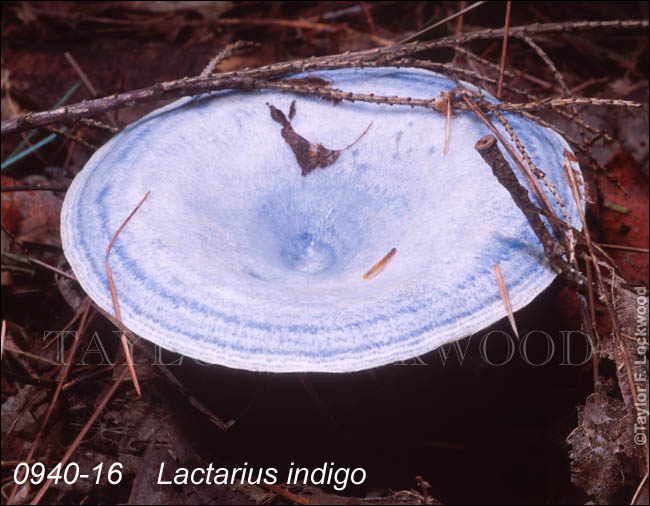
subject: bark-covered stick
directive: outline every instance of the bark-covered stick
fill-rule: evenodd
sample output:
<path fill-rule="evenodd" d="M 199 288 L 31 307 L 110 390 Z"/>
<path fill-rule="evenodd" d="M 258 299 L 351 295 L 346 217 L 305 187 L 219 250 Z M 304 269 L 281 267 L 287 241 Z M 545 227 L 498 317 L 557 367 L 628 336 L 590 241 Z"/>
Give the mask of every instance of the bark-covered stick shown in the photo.
<path fill-rule="evenodd" d="M 487 135 L 476 141 L 475 148 L 490 167 L 500 184 L 506 188 L 515 203 L 525 215 L 531 227 L 543 246 L 546 256 L 551 264 L 569 281 L 579 286 L 585 286 L 584 276 L 569 266 L 563 259 L 564 248 L 553 238 L 544 224 L 530 198 L 527 190 L 521 185 L 512 169 L 498 147 L 496 138 L 492 135 Z"/>

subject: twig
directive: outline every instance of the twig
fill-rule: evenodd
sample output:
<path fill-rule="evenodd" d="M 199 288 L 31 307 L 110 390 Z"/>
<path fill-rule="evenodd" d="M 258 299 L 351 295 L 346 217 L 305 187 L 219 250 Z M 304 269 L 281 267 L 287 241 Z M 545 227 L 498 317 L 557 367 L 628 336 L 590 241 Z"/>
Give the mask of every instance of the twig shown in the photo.
<path fill-rule="evenodd" d="M 636 504 L 637 499 L 639 496 L 648 479 L 650 472 L 647 468 L 646 471 L 640 483 L 637 488 L 633 497 L 630 503 L 633 506 Z"/>
<path fill-rule="evenodd" d="M 526 111 L 517 111 L 517 114 L 552 130 L 559 134 L 580 153 L 588 158 L 588 163 L 596 170 L 603 173 L 607 179 L 619 188 L 627 196 L 628 192 L 610 172 L 610 171 L 597 160 L 589 149 L 584 147 L 578 140 L 572 137 L 554 125 Z M 567 117 L 571 116 L 568 112 Z M 555 112 L 559 112 L 557 109 Z"/>
<path fill-rule="evenodd" d="M 584 104 L 637 108 L 641 108 L 643 104 L 638 102 L 616 99 L 587 98 L 585 97 L 574 97 L 572 98 L 549 98 L 526 103 L 507 103 L 503 102 L 499 104 L 490 104 L 487 109 L 497 109 L 507 111 L 534 110 L 541 109 L 545 107 L 552 107 L 578 105 Z"/>
<path fill-rule="evenodd" d="M 559 206 L 567 224 L 567 237 L 553 224 L 551 224 L 556 237 L 565 243 L 565 247 L 569 255 L 569 263 L 576 269 L 578 268 L 574 252 L 575 242 L 572 231 L 569 214 L 565 204 L 552 182 L 547 178 L 544 172 L 537 167 L 530 157 L 514 131 L 503 115 L 497 111 L 493 111 L 494 114 L 504 127 L 522 156 L 537 178 L 541 180 L 553 196 L 556 202 Z"/>
<path fill-rule="evenodd" d="M 112 126 L 90 118 L 80 118 L 79 122 L 84 125 L 89 127 L 107 131 L 114 134 L 121 130 L 117 127 Z"/>
<path fill-rule="evenodd" d="M 571 165 L 571 155 L 566 149 L 564 152 L 564 164 L 563 169 L 565 178 L 567 181 L 572 192 L 573 197 L 578 209 L 583 228 L 588 250 L 597 275 L 597 280 L 599 287 L 599 297 L 602 302 L 606 302 L 606 292 L 600 274 L 599 264 L 592 243 L 591 237 L 582 206 L 580 194 L 576 180 L 573 167 Z"/>
<path fill-rule="evenodd" d="M 43 129 L 57 135 L 57 136 L 61 136 L 71 141 L 82 145 L 88 148 L 93 152 L 97 150 L 98 146 L 94 145 L 87 141 L 81 138 L 71 134 L 66 131 L 65 128 L 58 129 L 48 126 L 43 127 Z"/>
<path fill-rule="evenodd" d="M 615 141 L 610 135 L 603 131 L 595 128 L 580 118 L 573 112 L 566 111 L 557 107 L 552 107 L 554 112 L 570 120 L 575 122 L 584 129 L 600 136 L 609 143 Z M 469 58 L 477 61 L 485 65 L 498 72 L 500 70 L 498 65 L 476 55 L 470 51 L 464 48 L 458 47 L 457 51 L 463 54 Z M 536 95 L 531 93 L 526 90 L 513 87 L 504 83 L 503 88 L 509 91 L 516 93 L 525 97 L 532 101 L 537 101 L 541 99 Z M 480 74 L 476 79 L 489 83 L 497 84 L 497 80 L 488 77 Z M 514 77 L 515 73 L 504 69 L 504 75 L 508 77 Z M 534 121 L 541 122 L 540 118 L 530 115 L 527 117 Z M 528 114 L 522 111 L 518 111 L 521 115 Z M 529 74 L 522 74 L 525 79 Z M 575 145 L 580 144 L 576 140 Z M 566 137 L 566 134 L 562 133 L 561 134 Z M 571 90 L 575 93 L 577 90 Z"/>
<path fill-rule="evenodd" d="M 554 214 L 552 207 L 546 196 L 537 183 L 531 167 L 523 160 L 521 156 L 510 144 L 505 138 L 492 124 L 480 108 L 466 95 L 461 96 L 467 105 L 488 128 L 496 138 L 498 138 L 517 165 L 527 182 L 532 191 L 544 210 L 549 214 Z M 552 225 L 555 232 L 556 227 Z"/>
<path fill-rule="evenodd" d="M 96 90 L 87 76 L 81 68 L 73 57 L 70 52 L 65 52 L 64 55 L 65 57 L 72 66 L 79 76 L 79 77 L 90 92 L 92 97 L 96 99 L 99 94 L 97 90 Z M 114 128 L 119 128 L 113 116 L 109 111 L 105 114 L 107 118 Z"/>
<path fill-rule="evenodd" d="M 445 157 L 449 152 L 450 144 L 450 134 L 451 116 L 452 108 L 451 104 L 451 100 L 448 94 L 445 94 L 446 104 L 446 111 L 445 134 L 445 138 L 444 153 Z"/>
<path fill-rule="evenodd" d="M 497 93 L 497 98 L 501 99 L 502 94 L 504 73 L 507 50 L 507 46 L 509 33 L 510 18 L 511 6 L 512 2 L 507 0 L 506 7 L 505 22 L 503 40 L 500 67 L 499 79 Z"/>
<path fill-rule="evenodd" d="M 553 130 L 563 136 L 569 143 L 582 152 L 587 153 L 587 149 L 582 143 L 554 125 L 533 114 L 523 110 L 514 111 L 519 115 Z M 614 140 L 610 135 L 603 131 L 597 129 L 572 113 L 564 110 L 553 107 L 553 112 L 570 120 L 575 122 L 583 128 L 598 135 L 606 141 L 609 142 L 613 142 Z M 607 172 L 605 168 L 601 166 L 601 170 Z M 610 181 L 612 176 L 608 174 Z"/>
<path fill-rule="evenodd" d="M 464 10 L 466 7 L 466 3 L 468 3 L 464 0 L 461 0 L 459 5 L 461 9 L 461 11 L 458 16 L 457 21 L 455 32 L 457 34 L 458 34 L 462 33 L 463 29 L 464 17 Z"/>
<path fill-rule="evenodd" d="M 549 261 L 564 277 L 575 285 L 582 287 L 587 283 L 581 273 L 576 271 L 562 259 L 563 249 L 557 241 L 553 239 L 536 211 L 527 191 L 519 182 L 513 171 L 499 149 L 495 136 L 487 135 L 477 141 L 475 148 L 491 168 L 495 176 L 503 186 L 507 189 L 515 203 L 524 214 L 534 232 L 543 246 L 545 254 Z"/>
<path fill-rule="evenodd" d="M 73 281 L 77 281 L 76 277 L 65 272 L 51 265 L 34 258 L 27 257 L 29 261 L 44 268 L 54 272 Z"/>
<path fill-rule="evenodd" d="M 515 73 L 515 72 L 508 70 L 504 68 L 504 77 L 518 78 L 520 77 L 528 81 L 533 82 L 545 89 L 551 89 L 552 85 L 541 80 L 537 77 L 521 71 Z M 482 64 L 497 72 L 500 72 L 500 66 L 488 60 L 477 55 L 467 48 L 457 47 L 458 52 L 465 55 L 470 61 L 474 61 Z M 517 90 L 517 93 L 528 95 L 529 93 L 524 90 Z M 509 89 L 504 82 L 503 89 Z M 499 81 L 495 80 L 493 81 L 496 83 Z"/>
<path fill-rule="evenodd" d="M 421 476 L 417 475 L 415 478 L 417 482 L 421 489 L 422 493 L 421 495 L 423 504 L 428 504 L 431 502 L 430 499 L 429 490 L 431 487 L 430 483 L 424 480 Z"/>
<path fill-rule="evenodd" d="M 398 41 L 397 44 L 403 44 L 412 40 L 429 31 L 434 29 L 439 26 L 462 15 L 467 12 L 476 8 L 485 3 L 485 1 L 478 1 L 463 9 L 433 24 L 424 28 L 413 34 Z"/>
<path fill-rule="evenodd" d="M 296 503 L 296 504 L 307 505 L 311 504 L 308 500 L 303 497 L 297 495 L 276 485 L 268 484 L 261 482 L 261 485 L 277 495 L 281 496 L 287 499 Z"/>
<path fill-rule="evenodd" d="M 377 35 L 376 28 L 369 9 L 365 2 L 361 1 L 360 3 L 366 19 L 368 26 L 371 35 L 376 37 Z"/>
<path fill-rule="evenodd" d="M 607 77 L 595 78 L 585 81 L 578 85 L 570 89 L 571 94 L 575 94 L 584 89 L 598 84 L 604 84 L 610 82 L 610 77 L 606 76 Z"/>
<path fill-rule="evenodd" d="M 584 234 L 576 229 L 576 228 L 568 225 L 553 214 L 551 214 L 537 207 L 536 206 L 536 211 L 557 225 L 567 230 L 570 229 L 575 237 L 579 240 L 582 245 L 586 246 L 587 242 Z M 616 268 L 616 273 L 620 275 L 620 269 L 616 265 L 613 259 L 609 256 L 607 252 L 600 247 L 598 243 L 592 242 L 593 245 L 598 254 L 609 264 Z"/>
<path fill-rule="evenodd" d="M 236 53 L 245 49 L 248 49 L 261 46 L 259 43 L 248 41 L 239 41 L 229 44 L 214 57 L 203 70 L 198 77 L 205 78 L 212 74 L 217 65 L 218 65 L 225 60 L 231 58 Z"/>
<path fill-rule="evenodd" d="M 493 266 L 493 268 L 497 281 L 498 287 L 500 294 L 505 306 L 509 322 L 516 337 L 519 339 L 519 335 L 510 300 L 509 295 L 498 263 Z"/>
<path fill-rule="evenodd" d="M 550 69 L 561 88 L 565 97 L 566 98 L 571 97 L 571 93 L 563 77 L 553 62 L 542 48 L 529 36 L 524 32 L 518 36 L 527 43 L 538 55 Z"/>
<path fill-rule="evenodd" d="M 648 248 L 644 248 L 628 246 L 624 245 L 618 245 L 599 243 L 593 243 L 598 245 L 601 247 L 623 250 L 634 252 L 649 254 L 650 250 Z"/>
<path fill-rule="evenodd" d="M 226 89 L 239 89 L 246 90 L 262 88 L 255 81 L 277 78 L 287 74 L 317 70 L 362 66 L 367 62 L 382 61 L 384 65 L 390 65 L 392 60 L 425 50 L 443 47 L 453 47 L 476 40 L 498 38 L 503 37 L 504 29 L 488 29 L 474 32 L 453 35 L 434 41 L 397 45 L 344 54 L 278 63 L 257 68 L 217 74 L 208 79 L 198 77 L 186 78 L 160 83 L 153 86 L 38 113 L 31 113 L 3 121 L 0 130 L 3 135 L 53 123 L 71 121 L 84 117 L 89 117 L 106 111 L 153 101 Z M 523 32 L 529 34 L 538 34 L 577 30 L 627 29 L 648 28 L 648 20 L 634 20 L 630 21 L 591 21 L 559 23 L 535 24 L 509 28 L 509 36 L 516 36 Z"/>
<path fill-rule="evenodd" d="M 601 343 L 596 325 L 596 315 L 594 299 L 593 280 L 593 268 L 591 262 L 587 261 L 585 263 L 588 283 L 587 288 L 587 306 L 589 312 L 583 311 L 583 321 L 585 324 L 585 329 L 595 338 L 596 344 Z M 599 364 L 598 353 L 594 352 L 592 355 L 592 371 L 594 388 L 594 392 L 599 392 L 600 388 L 598 364 Z M 584 307 L 583 303 L 580 308 Z"/>
<path fill-rule="evenodd" d="M 109 255 L 115 241 L 122 230 L 138 210 L 150 193 L 149 190 L 121 225 L 111 240 L 107 248 L 105 259 L 106 268 L 112 300 L 115 312 L 115 317 L 121 322 L 122 320 L 110 265 L 109 260 Z M 121 336 L 121 340 L 129 371 L 136 391 L 139 397 L 141 395 L 141 391 L 130 352 L 126 335 L 124 332 Z"/>
<path fill-rule="evenodd" d="M 386 265 L 395 254 L 396 252 L 396 248 L 392 248 L 379 262 L 372 267 L 363 275 L 363 279 L 367 281 L 373 278 L 383 270 Z"/>
<path fill-rule="evenodd" d="M 3 356 L 5 339 L 6 333 L 6 320 L 4 319 L 3 318 L 0 333 L 0 358 Z"/>
<path fill-rule="evenodd" d="M 555 79 L 561 87 L 564 98 L 571 98 L 572 96 L 571 92 L 566 83 L 562 75 L 558 70 L 554 63 L 546 53 L 534 40 L 524 33 L 520 37 L 533 49 L 549 68 L 553 74 Z M 578 122 L 580 138 L 584 141 L 585 136 L 583 126 Z M 574 116 L 577 116 L 577 110 L 574 104 L 571 107 L 571 111 Z"/>
<path fill-rule="evenodd" d="M 77 73 L 79 77 L 82 81 L 93 97 L 97 97 L 98 93 L 86 75 L 78 64 L 74 59 L 70 53 L 66 51 L 64 54 L 65 57 Z"/>
<path fill-rule="evenodd" d="M 458 16 L 456 23 L 455 34 L 459 34 L 463 32 L 464 13 Z M 458 61 L 459 53 L 458 48 L 454 48 L 454 56 L 451 63 L 456 65 Z M 459 1 L 459 7 L 462 12 L 466 7 L 467 2 L 464 0 Z"/>

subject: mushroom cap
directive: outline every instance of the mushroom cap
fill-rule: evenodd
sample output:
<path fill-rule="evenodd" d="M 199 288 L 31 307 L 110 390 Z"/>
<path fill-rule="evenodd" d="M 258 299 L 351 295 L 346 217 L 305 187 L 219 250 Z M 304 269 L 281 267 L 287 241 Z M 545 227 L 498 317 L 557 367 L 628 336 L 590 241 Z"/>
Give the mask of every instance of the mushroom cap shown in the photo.
<path fill-rule="evenodd" d="M 405 360 L 481 330 L 506 315 L 492 267 L 499 263 L 514 311 L 530 303 L 557 276 L 546 261 L 542 247 L 524 217 L 474 148 L 475 141 L 490 132 L 468 110 L 452 115 L 450 151 L 445 157 L 445 115 L 422 108 L 343 101 L 338 103 L 318 98 L 266 91 L 247 92 L 227 91 L 180 99 L 130 125 L 99 149 L 75 178 L 66 195 L 61 216 L 63 250 L 81 286 L 102 309 L 114 313 L 105 266 L 105 251 L 114 234 L 147 191 L 150 196 L 117 237 L 109 258 L 124 324 L 137 334 L 165 348 L 204 361 L 242 369 L 280 372 L 303 371 L 348 372 Z M 415 69 L 380 68 L 321 71 L 308 74 L 329 80 L 333 88 L 361 93 L 431 99 L 457 87 L 455 82 L 432 72 Z M 553 131 L 515 115 L 505 115 L 533 160 L 554 184 L 566 204 L 573 226 L 580 227 L 578 209 L 562 176 L 564 139 Z M 302 176 L 296 156 L 281 134 L 282 125 L 271 117 L 269 104 L 288 115 L 295 99 L 295 114 L 290 125 L 304 139 L 341 153 L 333 163 Z M 367 281 L 362 276 L 395 247 L 396 251 L 380 273 Z"/>

